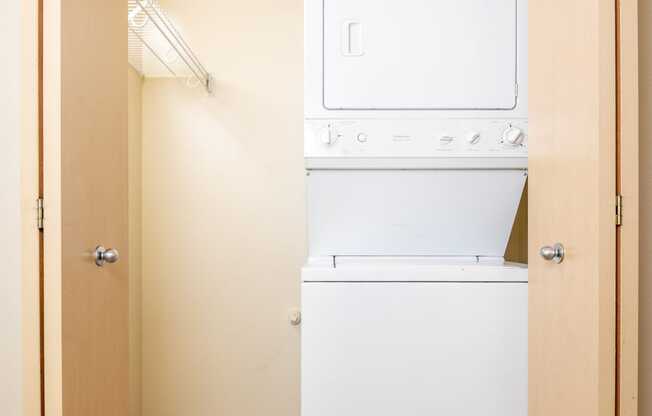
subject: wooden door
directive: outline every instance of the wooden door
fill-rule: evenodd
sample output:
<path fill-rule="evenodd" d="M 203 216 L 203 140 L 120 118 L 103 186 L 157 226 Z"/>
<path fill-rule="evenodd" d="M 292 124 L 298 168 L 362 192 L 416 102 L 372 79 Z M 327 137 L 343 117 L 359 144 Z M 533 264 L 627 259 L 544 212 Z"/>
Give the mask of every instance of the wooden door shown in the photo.
<path fill-rule="evenodd" d="M 44 303 L 45 403 L 46 416 L 123 416 L 128 414 L 128 291 L 127 120 L 127 2 L 99 0 L 49 0 L 44 2 L 43 18 L 43 66 L 45 245 Z M 98 267 L 92 255 L 97 244 L 118 249 L 121 257 L 117 263 Z"/>
<path fill-rule="evenodd" d="M 615 414 L 616 352 L 616 229 L 615 219 L 616 167 L 615 0 L 547 0 L 529 2 L 529 110 L 530 114 L 529 191 L 529 416 L 591 416 Z M 542 259 L 538 249 L 558 242 L 566 246 L 565 260 L 560 264 Z"/>

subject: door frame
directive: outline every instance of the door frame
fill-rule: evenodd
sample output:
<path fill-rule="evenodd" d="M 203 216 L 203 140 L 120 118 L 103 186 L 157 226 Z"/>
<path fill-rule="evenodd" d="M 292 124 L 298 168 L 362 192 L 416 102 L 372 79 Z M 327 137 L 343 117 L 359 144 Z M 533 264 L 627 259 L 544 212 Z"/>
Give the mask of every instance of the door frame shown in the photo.
<path fill-rule="evenodd" d="M 622 225 L 617 228 L 616 233 L 617 244 L 616 263 L 617 286 L 616 291 L 617 300 L 616 321 L 617 334 L 616 385 L 616 414 L 620 416 L 636 416 L 638 412 L 638 352 L 639 268 L 639 112 L 638 57 L 638 0 L 616 0 L 616 82 L 617 112 L 616 116 L 617 130 L 616 134 L 617 194 L 622 196 Z"/>
<path fill-rule="evenodd" d="M 42 386 L 41 309 L 40 260 L 42 235 L 37 226 L 37 199 L 40 195 L 40 156 L 41 122 L 40 118 L 41 90 L 41 53 L 40 45 L 41 33 L 40 10 L 41 0 L 26 0 L 21 2 L 21 77 L 20 81 L 21 95 L 20 109 L 21 115 L 21 248 L 22 314 L 21 318 L 22 332 L 22 352 L 23 378 L 21 387 L 23 407 L 22 416 L 42 416 Z"/>
<path fill-rule="evenodd" d="M 618 191 L 623 197 L 623 225 L 617 229 L 617 365 L 616 414 L 620 416 L 636 416 L 638 409 L 638 293 L 639 271 L 639 148 L 638 116 L 638 0 L 615 0 L 617 20 L 617 91 Z M 24 101 L 20 104 L 24 110 L 22 124 L 23 212 L 34 214 L 38 186 L 36 176 L 39 154 L 38 146 L 35 142 L 39 127 L 38 112 L 39 92 L 39 72 L 38 59 L 39 51 L 38 32 L 43 29 L 39 11 L 40 0 L 23 1 L 23 55 L 22 60 L 25 76 L 22 81 Z M 38 294 L 38 237 L 34 230 L 34 215 L 25 215 L 23 221 L 23 322 L 24 368 L 23 394 L 25 406 L 24 415 L 29 416 L 41 414 L 40 407 L 33 404 L 42 402 L 41 393 L 40 358 L 41 354 L 39 329 L 41 324 Z M 46 233 L 46 244 L 56 244 L 56 204 L 48 206 L 47 224 L 50 232 Z M 57 372 L 56 353 L 56 340 L 49 340 L 48 345 L 48 359 L 45 367 L 49 376 Z M 52 144 L 57 140 L 49 140 L 50 145 L 43 149 L 44 154 L 55 155 L 61 150 Z M 56 304 L 43 311 L 50 316 L 57 313 Z M 48 261 L 47 276 L 56 270 L 55 265 Z M 57 177 L 55 169 L 46 172 L 46 177 Z M 46 292 L 49 298 L 57 288 L 49 286 Z M 48 333 L 61 333 L 57 330 Z"/>

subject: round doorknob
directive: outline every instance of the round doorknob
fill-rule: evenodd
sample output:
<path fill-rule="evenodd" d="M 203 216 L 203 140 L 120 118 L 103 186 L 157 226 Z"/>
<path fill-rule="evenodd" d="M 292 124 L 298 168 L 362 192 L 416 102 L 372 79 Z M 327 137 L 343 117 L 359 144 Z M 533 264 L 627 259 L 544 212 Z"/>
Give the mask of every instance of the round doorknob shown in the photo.
<path fill-rule="evenodd" d="M 563 244 L 557 243 L 552 246 L 545 246 L 540 249 L 539 253 L 542 258 L 548 261 L 553 261 L 556 263 L 560 263 L 563 261 L 565 254 L 565 250 Z"/>
<path fill-rule="evenodd" d="M 96 247 L 94 254 L 95 262 L 98 267 L 103 267 L 105 263 L 116 263 L 119 259 L 119 252 L 115 249 L 112 248 L 106 249 L 101 245 Z"/>

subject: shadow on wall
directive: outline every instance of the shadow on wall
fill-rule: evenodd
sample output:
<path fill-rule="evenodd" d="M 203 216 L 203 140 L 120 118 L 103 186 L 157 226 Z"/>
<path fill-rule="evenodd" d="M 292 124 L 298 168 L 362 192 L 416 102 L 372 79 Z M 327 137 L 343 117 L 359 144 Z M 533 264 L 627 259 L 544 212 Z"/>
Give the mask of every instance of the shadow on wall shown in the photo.
<path fill-rule="evenodd" d="M 300 268 L 305 258 L 305 202 L 303 158 L 303 121 L 302 40 L 300 31 L 296 38 L 275 40 L 289 42 L 282 53 L 291 57 L 288 61 L 269 55 L 242 58 L 243 49 L 220 50 L 220 59 L 228 60 L 228 53 L 238 54 L 224 72 L 216 73 L 215 94 L 208 98 L 201 88 L 190 89 L 176 79 L 147 79 L 143 86 L 143 188 L 142 383 L 143 415 L 220 414 L 289 416 L 299 414 L 299 331 L 286 320 L 289 309 L 299 305 Z M 247 46 L 260 51 L 261 44 Z"/>

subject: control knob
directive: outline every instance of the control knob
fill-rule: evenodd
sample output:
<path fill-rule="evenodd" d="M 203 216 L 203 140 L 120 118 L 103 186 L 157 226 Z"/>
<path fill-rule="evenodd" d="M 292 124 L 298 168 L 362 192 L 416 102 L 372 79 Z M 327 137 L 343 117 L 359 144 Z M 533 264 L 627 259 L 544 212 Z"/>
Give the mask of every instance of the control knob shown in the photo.
<path fill-rule="evenodd" d="M 335 143 L 340 136 L 333 125 L 329 124 L 328 126 L 320 131 L 319 136 L 321 142 L 326 145 L 330 145 Z"/>
<path fill-rule="evenodd" d="M 525 137 L 524 132 L 519 128 L 511 125 L 502 133 L 502 142 L 509 145 L 514 146 L 518 146 L 522 145 Z"/>
<path fill-rule="evenodd" d="M 439 140 L 441 145 L 445 145 L 443 146 L 450 145 L 455 139 L 455 137 L 451 135 L 447 134 L 445 134 L 441 136 Z"/>
<path fill-rule="evenodd" d="M 468 133 L 466 138 L 468 143 L 472 145 L 473 145 L 477 144 L 480 140 L 481 136 L 479 132 L 475 131 L 473 131 Z"/>

